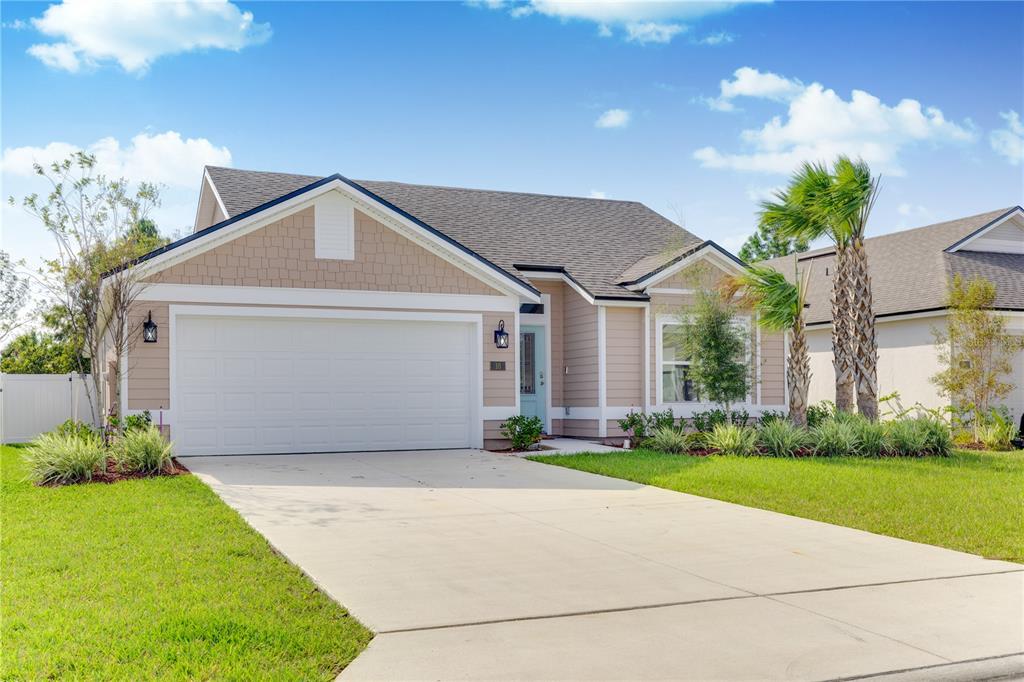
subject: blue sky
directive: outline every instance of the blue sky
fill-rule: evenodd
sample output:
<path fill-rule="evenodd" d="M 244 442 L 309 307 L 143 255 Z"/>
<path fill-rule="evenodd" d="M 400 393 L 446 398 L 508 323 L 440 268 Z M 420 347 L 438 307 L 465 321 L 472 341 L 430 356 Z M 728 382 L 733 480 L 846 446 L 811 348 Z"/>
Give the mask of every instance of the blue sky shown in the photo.
<path fill-rule="evenodd" d="M 1024 48 L 1024 3 L 609 3 L 538 0 L 530 3 L 184 3 L 129 10 L 86 2 L 2 4 L 2 98 L 3 196 L 19 195 L 38 187 L 24 172 L 31 159 L 45 160 L 75 147 L 96 150 L 108 172 L 165 183 L 165 204 L 156 217 L 164 233 L 188 231 L 204 162 L 244 168 L 525 191 L 639 200 L 698 234 L 735 250 L 756 225 L 757 200 L 782 184 L 797 161 L 842 152 L 865 156 L 883 176 L 883 190 L 870 228 L 874 235 L 1024 202 Z M 47 236 L 18 209 L 3 208 L 3 249 L 31 259 L 50 248 Z"/>

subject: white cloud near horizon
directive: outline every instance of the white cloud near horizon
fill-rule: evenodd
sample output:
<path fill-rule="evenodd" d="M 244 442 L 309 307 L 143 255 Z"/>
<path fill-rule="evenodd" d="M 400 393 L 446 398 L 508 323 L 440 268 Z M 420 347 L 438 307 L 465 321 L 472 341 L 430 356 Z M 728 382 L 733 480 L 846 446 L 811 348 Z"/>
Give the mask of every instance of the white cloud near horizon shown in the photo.
<path fill-rule="evenodd" d="M 270 23 L 256 23 L 252 12 L 242 10 L 227 0 L 179 0 L 175 2 L 95 2 L 91 0 L 65 0 L 47 8 L 42 15 L 31 20 L 34 29 L 56 41 L 32 45 L 27 52 L 51 68 L 76 73 L 111 62 L 119 64 L 126 72 L 141 75 L 160 57 L 205 49 L 239 50 L 266 42 L 271 35 Z"/>
<path fill-rule="evenodd" d="M 736 71 L 733 80 L 721 82 L 717 111 L 730 111 L 735 97 L 746 97 L 782 103 L 788 108 L 785 116 L 774 116 L 760 128 L 743 130 L 739 138 L 748 150 L 738 153 L 723 152 L 711 145 L 698 149 L 692 155 L 705 168 L 768 173 L 790 173 L 803 161 L 827 161 L 840 154 L 863 158 L 879 172 L 895 175 L 906 174 L 899 161 L 900 151 L 916 143 L 947 144 L 971 143 L 977 139 L 977 133 L 969 120 L 961 124 L 946 119 L 938 108 L 924 107 L 914 99 L 903 99 L 891 107 L 864 90 L 853 90 L 849 101 L 817 82 L 806 85 L 797 80 L 746 67 Z"/>
<path fill-rule="evenodd" d="M 604 191 L 593 189 L 589 193 L 589 198 L 600 199 L 605 199 L 608 197 Z"/>
<path fill-rule="evenodd" d="M 131 182 L 151 182 L 174 187 L 199 187 L 203 165 L 230 165 L 232 157 L 227 147 L 217 147 L 205 138 L 184 138 L 175 130 L 156 134 L 141 133 L 133 137 L 127 146 L 123 146 L 115 137 L 105 137 L 91 144 L 83 150 L 96 156 L 96 170 L 110 178 L 124 178 Z M 83 148 L 64 142 L 56 141 L 41 147 L 26 146 L 4 149 L 0 167 L 4 175 L 34 177 L 33 163 L 45 165 L 64 159 Z"/>
<path fill-rule="evenodd" d="M 1006 122 L 1006 127 L 995 130 L 990 133 L 989 139 L 991 147 L 997 154 L 1004 157 L 1013 165 L 1020 165 L 1024 160 L 1024 125 L 1021 121 L 1019 114 L 1014 110 L 999 113 Z"/>
<path fill-rule="evenodd" d="M 516 18 L 536 14 L 567 21 L 588 21 L 597 24 L 600 37 L 609 37 L 613 35 L 613 28 L 620 30 L 625 41 L 640 44 L 666 44 L 676 36 L 688 30 L 688 23 L 709 15 L 726 12 L 742 4 L 771 2 L 771 0 L 742 0 L 720 1 L 678 0 L 673 2 L 638 0 L 528 0 L 524 2 L 503 2 L 499 0 L 471 0 L 470 4 L 491 9 L 507 9 L 510 15 Z M 732 41 L 723 38 L 730 34 L 721 33 L 722 39 L 696 42 L 711 45 Z"/>
<path fill-rule="evenodd" d="M 610 109 L 601 114 L 594 124 L 596 128 L 623 128 L 629 125 L 631 118 L 631 112 L 623 109 L 616 108 Z"/>

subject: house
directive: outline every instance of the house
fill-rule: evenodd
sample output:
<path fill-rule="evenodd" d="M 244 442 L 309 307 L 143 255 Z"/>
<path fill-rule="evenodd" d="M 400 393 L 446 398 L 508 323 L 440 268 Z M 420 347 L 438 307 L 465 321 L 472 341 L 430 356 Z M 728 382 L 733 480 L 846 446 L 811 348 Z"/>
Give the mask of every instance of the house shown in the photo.
<path fill-rule="evenodd" d="M 905 408 L 917 403 L 933 409 L 949 403 L 928 379 L 941 370 L 932 329 L 945 329 L 947 314 L 945 299 L 949 282 L 957 273 L 966 279 L 981 276 L 997 286 L 996 309 L 1009 318 L 1010 331 L 1024 335 L 1024 208 L 1015 206 L 955 220 L 865 239 L 872 285 L 873 305 L 876 316 L 879 395 L 898 392 Z M 834 273 L 834 248 L 824 248 L 765 262 L 788 275 L 797 267 L 802 271 L 810 269 L 807 322 L 812 375 L 809 396 L 811 402 L 835 399 L 831 336 L 831 280 Z M 1003 402 L 1017 421 L 1024 410 L 1024 352 L 1015 355 L 1011 380 L 1018 385 Z"/>
<path fill-rule="evenodd" d="M 632 410 L 673 409 L 678 417 L 711 407 L 698 401 L 686 381 L 686 363 L 662 335 L 699 285 L 709 285 L 743 264 L 712 242 L 702 240 L 639 203 L 348 179 L 340 175 L 318 177 L 208 167 L 204 171 L 194 233 L 127 265 L 144 284 L 132 318 L 140 328 L 151 316 L 155 341 L 139 340 L 123 359 L 122 413 L 150 410 L 169 430 L 180 454 L 317 452 L 498 446 L 502 421 L 515 413 L 539 416 L 549 434 L 608 440 L 622 437 L 615 422 Z M 743 406 L 752 413 L 784 409 L 783 335 L 762 332 L 748 319 L 752 372 L 759 378 Z"/>

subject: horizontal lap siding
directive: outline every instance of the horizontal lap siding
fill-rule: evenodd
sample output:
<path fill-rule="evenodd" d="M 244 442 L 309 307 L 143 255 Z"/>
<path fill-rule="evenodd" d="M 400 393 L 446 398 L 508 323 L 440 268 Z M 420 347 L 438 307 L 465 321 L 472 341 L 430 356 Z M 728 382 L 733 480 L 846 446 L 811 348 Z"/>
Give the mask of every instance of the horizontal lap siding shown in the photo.
<path fill-rule="evenodd" d="M 781 405 L 785 403 L 785 371 L 784 348 L 784 335 L 780 332 L 769 332 L 761 330 L 761 403 L 765 405 Z"/>
<path fill-rule="evenodd" d="M 564 349 L 565 365 L 567 372 L 564 377 L 564 402 L 566 406 L 598 406 L 598 354 L 597 331 L 597 308 L 589 303 L 574 291 L 567 290 L 565 296 L 565 330 Z"/>
<path fill-rule="evenodd" d="M 483 405 L 488 406 L 510 406 L 510 412 L 514 410 L 518 388 L 515 383 L 517 343 L 518 331 L 515 327 L 515 314 L 510 311 L 503 313 L 484 313 L 483 318 Z M 505 330 L 509 335 L 510 341 L 509 348 L 499 350 L 494 343 L 494 332 L 502 319 L 505 324 Z M 490 361 L 503 361 L 506 369 L 491 371 Z"/>
<path fill-rule="evenodd" d="M 641 406 L 643 402 L 643 333 L 644 311 L 640 308 L 624 308 L 608 307 L 606 311 L 606 333 L 607 337 L 606 358 L 606 373 L 607 401 L 609 406 Z"/>
<path fill-rule="evenodd" d="M 564 345 L 564 323 L 565 287 L 564 283 L 547 280 L 539 280 L 531 283 L 544 294 L 550 295 L 549 314 L 549 330 L 551 350 L 549 386 L 551 394 L 551 403 L 553 407 L 560 407 L 564 405 L 564 370 L 565 366 Z M 574 291 L 570 295 L 576 295 Z M 556 426 L 552 425 L 553 431 Z"/>
<path fill-rule="evenodd" d="M 587 420 L 563 419 L 562 434 L 569 437 L 594 438 L 598 436 L 598 420 Z"/>

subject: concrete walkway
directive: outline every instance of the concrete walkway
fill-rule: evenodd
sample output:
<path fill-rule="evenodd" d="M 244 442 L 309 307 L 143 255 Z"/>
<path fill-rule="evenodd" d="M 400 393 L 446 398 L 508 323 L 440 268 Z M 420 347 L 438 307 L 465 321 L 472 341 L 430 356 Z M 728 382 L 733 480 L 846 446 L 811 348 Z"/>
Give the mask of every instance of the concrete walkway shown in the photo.
<path fill-rule="evenodd" d="M 893 673 L 901 679 L 969 679 L 1023 673 L 1024 619 L 1024 566 L 988 560 L 957 552 L 485 452 L 447 451 L 319 455 L 188 458 L 185 463 L 286 555 L 378 635 L 341 677 L 345 679 L 834 679 Z"/>

